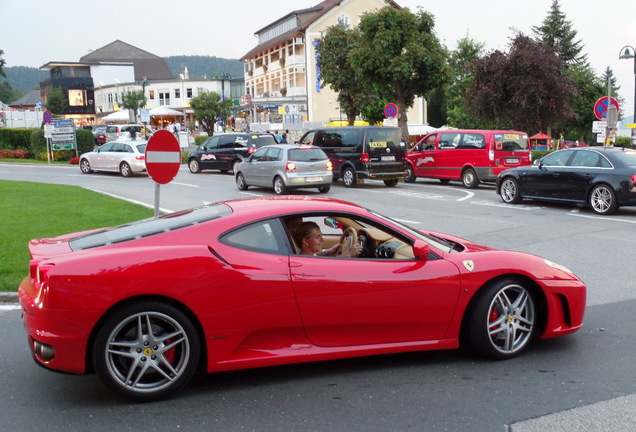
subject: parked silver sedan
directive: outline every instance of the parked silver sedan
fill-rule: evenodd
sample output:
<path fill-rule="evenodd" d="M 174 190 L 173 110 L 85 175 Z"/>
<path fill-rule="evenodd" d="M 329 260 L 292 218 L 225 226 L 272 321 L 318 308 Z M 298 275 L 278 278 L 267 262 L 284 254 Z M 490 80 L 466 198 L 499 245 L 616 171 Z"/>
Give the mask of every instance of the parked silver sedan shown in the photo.
<path fill-rule="evenodd" d="M 92 173 L 94 171 L 119 171 L 124 177 L 129 177 L 137 173 L 146 172 L 145 155 L 146 141 L 134 140 L 129 141 L 119 140 L 104 144 L 91 152 L 85 153 L 80 156 L 79 166 L 81 171 L 86 174 Z"/>
<path fill-rule="evenodd" d="M 288 193 L 289 189 L 298 188 L 317 188 L 320 192 L 325 193 L 329 191 L 333 182 L 332 163 L 321 148 L 310 146 L 302 146 L 291 144 L 266 145 L 259 149 L 238 165 L 235 175 L 237 186 L 240 190 L 245 190 L 250 186 L 273 188 L 275 193 L 279 195 Z"/>

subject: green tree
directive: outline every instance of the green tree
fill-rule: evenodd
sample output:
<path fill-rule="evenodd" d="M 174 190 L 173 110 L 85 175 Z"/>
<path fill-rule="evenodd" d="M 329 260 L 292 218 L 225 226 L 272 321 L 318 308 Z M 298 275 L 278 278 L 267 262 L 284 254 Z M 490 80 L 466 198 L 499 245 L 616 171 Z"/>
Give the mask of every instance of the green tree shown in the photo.
<path fill-rule="evenodd" d="M 138 110 L 146 105 L 147 100 L 142 90 L 135 91 L 129 91 L 125 92 L 122 96 L 122 102 L 121 104 L 123 108 L 133 110 L 134 118 L 137 119 Z"/>
<path fill-rule="evenodd" d="M 190 100 L 190 104 L 193 109 L 195 116 L 203 126 L 211 137 L 214 133 L 214 126 L 219 117 L 228 119 L 232 105 L 232 101 L 226 98 L 222 99 L 218 93 L 214 92 L 204 91 L 199 94 L 199 96 L 194 97 Z"/>
<path fill-rule="evenodd" d="M 565 15 L 560 9 L 559 0 L 553 0 L 551 8 L 546 17 L 540 26 L 533 26 L 532 30 L 536 40 L 552 48 L 561 58 L 566 65 L 569 65 L 582 62 L 586 62 L 586 55 L 582 54 L 583 46 L 581 40 L 575 40 L 577 33 L 572 27 L 572 22 L 567 20 Z"/>
<path fill-rule="evenodd" d="M 447 54 L 434 33 L 434 20 L 432 15 L 419 9 L 416 14 L 405 8 L 385 7 L 377 11 L 363 14 L 358 28 L 360 35 L 358 45 L 351 50 L 351 64 L 359 70 L 365 80 L 376 84 L 379 91 L 387 93 L 378 95 L 392 101 L 398 106 L 398 125 L 402 128 L 404 141 L 408 143 L 407 109 L 412 106 L 416 96 L 425 96 L 430 90 L 443 85 L 448 75 Z"/>
<path fill-rule="evenodd" d="M 16 100 L 21 97 L 22 93 L 13 88 L 9 82 L 5 80 L 0 83 L 0 101 L 8 104 Z"/>
<path fill-rule="evenodd" d="M 537 132 L 574 115 L 569 103 L 575 90 L 569 81 L 563 61 L 550 47 L 536 42 L 519 33 L 512 41 L 509 53 L 495 51 L 483 58 L 474 62 L 475 77 L 471 88 L 467 96 L 467 103 L 473 115 L 481 120 L 502 127 L 519 129 L 530 133 Z"/>
<path fill-rule="evenodd" d="M 47 96 L 46 104 L 46 108 L 50 111 L 55 114 L 61 114 L 65 113 L 68 109 L 68 101 L 67 96 L 61 87 L 55 87 Z"/>
<path fill-rule="evenodd" d="M 357 46 L 360 35 L 357 29 L 349 29 L 343 22 L 330 27 L 316 40 L 317 60 L 323 87 L 327 85 L 338 94 L 338 99 L 340 110 L 345 112 L 349 126 L 353 125 L 356 117 L 362 110 L 365 104 L 371 104 L 376 94 L 370 91 L 370 87 L 353 64 L 349 53 Z"/>
<path fill-rule="evenodd" d="M 3 59 L 4 53 L 4 51 L 0 49 L 0 76 L 6 77 L 7 76 L 5 70 L 4 70 L 6 63 L 7 62 Z"/>
<path fill-rule="evenodd" d="M 449 62 L 451 73 L 451 80 L 444 88 L 444 95 L 445 115 L 444 122 L 440 124 L 430 123 L 438 127 L 446 124 L 460 128 L 473 128 L 488 127 L 477 119 L 466 109 L 465 98 L 469 91 L 474 79 L 472 68 L 473 63 L 483 57 L 485 44 L 466 37 L 457 41 L 457 49 L 451 52 Z M 432 101 L 428 101 L 430 106 Z"/>

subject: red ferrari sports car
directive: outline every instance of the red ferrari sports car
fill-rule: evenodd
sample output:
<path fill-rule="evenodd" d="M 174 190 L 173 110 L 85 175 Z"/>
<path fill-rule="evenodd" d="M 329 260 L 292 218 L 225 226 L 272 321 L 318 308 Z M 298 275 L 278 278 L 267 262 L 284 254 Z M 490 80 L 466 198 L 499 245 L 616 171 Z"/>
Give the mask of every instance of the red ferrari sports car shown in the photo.
<path fill-rule="evenodd" d="M 510 358 L 525 350 L 534 337 L 549 338 L 574 332 L 582 326 L 587 286 L 569 270 L 546 259 L 519 252 L 495 250 L 450 235 L 416 230 L 354 204 L 325 198 L 286 196 L 220 202 L 116 227 L 31 241 L 29 247 L 31 257 L 30 274 L 20 285 L 19 292 L 28 339 L 36 362 L 50 369 L 77 374 L 96 372 L 111 390 L 124 397 L 139 401 L 159 400 L 185 385 L 199 368 L 210 372 L 408 351 L 453 349 L 465 344 L 478 353 L 495 358 Z M 302 254 L 307 243 L 296 234 L 303 222 L 314 222 L 311 246 L 319 249 L 314 253 Z M 345 244 L 356 253 L 351 256 L 331 252 L 343 249 Z"/>

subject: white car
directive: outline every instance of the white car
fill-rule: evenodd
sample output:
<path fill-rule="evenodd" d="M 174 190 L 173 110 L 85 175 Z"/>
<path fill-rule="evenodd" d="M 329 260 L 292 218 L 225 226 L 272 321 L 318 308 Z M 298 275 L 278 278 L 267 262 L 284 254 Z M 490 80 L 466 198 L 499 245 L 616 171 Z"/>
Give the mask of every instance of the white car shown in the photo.
<path fill-rule="evenodd" d="M 332 164 L 328 157 L 321 148 L 310 146 L 302 146 L 291 144 L 264 145 L 236 167 L 236 186 L 241 190 L 245 190 L 250 186 L 273 188 L 275 193 L 279 195 L 288 193 L 288 189 L 303 188 L 317 188 L 323 194 L 330 190 L 333 180 Z"/>
<path fill-rule="evenodd" d="M 126 177 L 132 176 L 136 173 L 146 172 L 145 155 L 146 141 L 134 140 L 119 140 L 106 143 L 91 152 L 85 153 L 80 156 L 79 166 L 81 171 L 86 174 L 92 173 L 94 171 L 117 171 Z"/>

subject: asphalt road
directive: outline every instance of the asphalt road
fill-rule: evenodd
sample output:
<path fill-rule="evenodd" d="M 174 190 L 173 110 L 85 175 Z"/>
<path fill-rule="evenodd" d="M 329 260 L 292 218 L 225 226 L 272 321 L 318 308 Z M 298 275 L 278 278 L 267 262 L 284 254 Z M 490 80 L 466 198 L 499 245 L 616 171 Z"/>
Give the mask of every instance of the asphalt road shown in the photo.
<path fill-rule="evenodd" d="M 537 343 L 521 357 L 507 361 L 488 361 L 455 351 L 415 353 L 326 362 L 199 376 L 183 391 L 170 400 L 149 404 L 132 404 L 114 397 L 95 376 L 72 376 L 53 373 L 37 367 L 30 357 L 18 310 L 0 310 L 2 334 L 0 389 L 0 431 L 148 430 L 291 431 L 396 431 L 415 430 L 438 431 L 584 431 L 635 430 L 636 382 L 633 363 L 635 346 L 633 311 L 636 305 L 631 258 L 636 245 L 636 209 L 622 208 L 616 216 L 598 217 L 585 208 L 528 203 L 516 207 L 503 204 L 490 185 L 469 191 L 458 185 L 443 185 L 433 180 L 387 188 L 381 182 L 371 182 L 351 190 L 336 183 L 327 196 L 359 203 L 417 227 L 452 233 L 487 245 L 539 254 L 569 267 L 588 284 L 588 303 L 584 329 L 570 336 Z M 109 174 L 81 175 L 77 167 L 20 166 L 0 164 L 0 179 L 74 184 L 133 200 L 150 206 L 154 205 L 154 183 L 145 176 L 128 179 Z M 161 187 L 161 208 L 176 210 L 223 199 L 273 194 L 256 188 L 239 193 L 230 175 L 212 172 L 193 175 L 185 168 L 172 183 Z"/>

